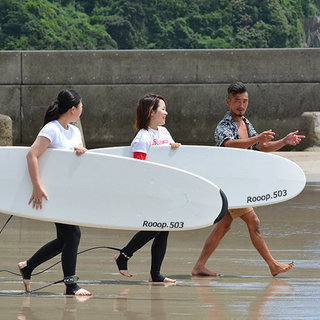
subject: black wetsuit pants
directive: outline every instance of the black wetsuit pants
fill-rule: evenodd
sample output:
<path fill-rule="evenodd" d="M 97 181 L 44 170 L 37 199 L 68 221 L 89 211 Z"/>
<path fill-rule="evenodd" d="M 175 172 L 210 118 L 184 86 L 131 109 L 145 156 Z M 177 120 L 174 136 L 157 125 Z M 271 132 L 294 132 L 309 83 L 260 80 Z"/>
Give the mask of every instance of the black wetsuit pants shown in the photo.
<path fill-rule="evenodd" d="M 168 231 L 140 231 L 134 235 L 134 236 L 130 241 L 122 250 L 127 256 L 131 257 L 133 254 L 135 252 L 141 248 L 148 242 L 154 238 L 151 249 L 151 269 L 150 273 L 152 278 L 155 279 L 160 275 L 160 271 L 161 267 L 166 251 L 167 245 L 167 241 L 169 233 Z"/>
<path fill-rule="evenodd" d="M 46 244 L 37 251 L 27 262 L 27 266 L 24 270 L 25 274 L 30 273 L 30 277 L 32 272 L 37 266 L 61 253 L 61 258 L 62 266 L 64 277 L 72 276 L 75 275 L 76 269 L 77 254 L 78 248 L 80 242 L 81 232 L 79 226 L 69 225 L 65 224 L 55 223 L 57 234 L 57 238 L 53 240 Z"/>

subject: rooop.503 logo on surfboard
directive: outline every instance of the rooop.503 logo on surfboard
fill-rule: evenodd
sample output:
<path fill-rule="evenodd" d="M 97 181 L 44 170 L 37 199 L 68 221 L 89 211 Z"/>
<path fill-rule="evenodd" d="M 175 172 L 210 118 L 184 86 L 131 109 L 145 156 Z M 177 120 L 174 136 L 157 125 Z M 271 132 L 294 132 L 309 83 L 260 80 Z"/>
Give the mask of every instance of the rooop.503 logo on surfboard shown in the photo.
<path fill-rule="evenodd" d="M 255 196 L 247 196 L 247 203 L 253 203 L 263 201 L 267 201 L 273 199 L 284 197 L 285 197 L 289 194 L 288 193 L 286 189 L 281 189 L 283 190 L 277 190 L 267 194 Z"/>
<path fill-rule="evenodd" d="M 142 227 L 146 227 L 150 228 L 154 227 L 155 228 L 160 228 L 162 229 L 166 228 L 173 229 L 180 229 L 184 228 L 184 222 L 181 221 L 177 222 L 170 222 L 168 223 L 164 222 L 160 222 L 150 221 L 144 220 L 146 221 L 143 221 Z"/>

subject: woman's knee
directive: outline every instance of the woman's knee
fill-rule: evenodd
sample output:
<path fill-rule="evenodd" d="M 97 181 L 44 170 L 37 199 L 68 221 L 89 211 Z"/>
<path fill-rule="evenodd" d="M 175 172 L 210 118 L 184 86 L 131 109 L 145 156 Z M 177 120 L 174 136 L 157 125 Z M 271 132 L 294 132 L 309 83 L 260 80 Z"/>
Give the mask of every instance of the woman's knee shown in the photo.
<path fill-rule="evenodd" d="M 74 245 L 79 245 L 81 237 L 81 233 L 80 228 L 78 228 L 74 230 L 72 234 L 72 236 L 70 240 Z"/>
<path fill-rule="evenodd" d="M 71 226 L 71 225 L 63 229 L 63 236 L 64 242 L 67 242 L 73 245 L 79 245 L 81 237 L 81 232 L 80 227 L 76 226 Z"/>
<path fill-rule="evenodd" d="M 156 240 L 154 241 L 158 241 L 167 240 L 169 233 L 169 231 L 159 231 L 157 235 L 156 235 L 154 239 Z"/>
<path fill-rule="evenodd" d="M 81 236 L 81 232 L 80 228 L 77 228 L 74 232 L 74 236 L 77 242 L 80 242 Z"/>

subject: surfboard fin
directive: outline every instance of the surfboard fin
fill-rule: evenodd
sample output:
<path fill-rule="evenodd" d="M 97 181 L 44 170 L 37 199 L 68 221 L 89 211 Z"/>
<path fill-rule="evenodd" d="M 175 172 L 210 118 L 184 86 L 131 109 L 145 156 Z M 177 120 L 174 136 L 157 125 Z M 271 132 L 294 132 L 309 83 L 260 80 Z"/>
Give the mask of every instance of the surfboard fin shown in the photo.
<path fill-rule="evenodd" d="M 222 208 L 220 212 L 220 213 L 216 219 L 215 218 L 214 224 L 220 221 L 225 215 L 228 209 L 228 201 L 226 196 L 224 192 L 220 189 L 220 193 L 222 200 Z"/>

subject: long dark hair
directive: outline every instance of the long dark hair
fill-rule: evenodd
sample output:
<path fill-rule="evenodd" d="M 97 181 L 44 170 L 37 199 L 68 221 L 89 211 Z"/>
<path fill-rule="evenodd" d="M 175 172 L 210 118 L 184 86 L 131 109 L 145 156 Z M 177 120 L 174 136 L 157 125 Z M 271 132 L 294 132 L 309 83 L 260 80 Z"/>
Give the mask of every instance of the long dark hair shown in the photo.
<path fill-rule="evenodd" d="M 138 103 L 136 111 L 136 117 L 135 126 L 136 130 L 145 129 L 147 130 L 150 122 L 151 110 L 156 111 L 159 105 L 160 100 L 166 101 L 165 100 L 162 96 L 150 93 L 145 95 L 138 101 Z"/>
<path fill-rule="evenodd" d="M 57 97 L 55 101 L 54 101 L 49 105 L 47 109 L 40 129 L 44 127 L 47 123 L 51 121 L 56 120 L 63 114 L 68 111 L 71 107 L 78 107 L 78 106 L 81 101 L 81 97 L 75 90 L 71 89 L 65 89 L 60 92 Z"/>

